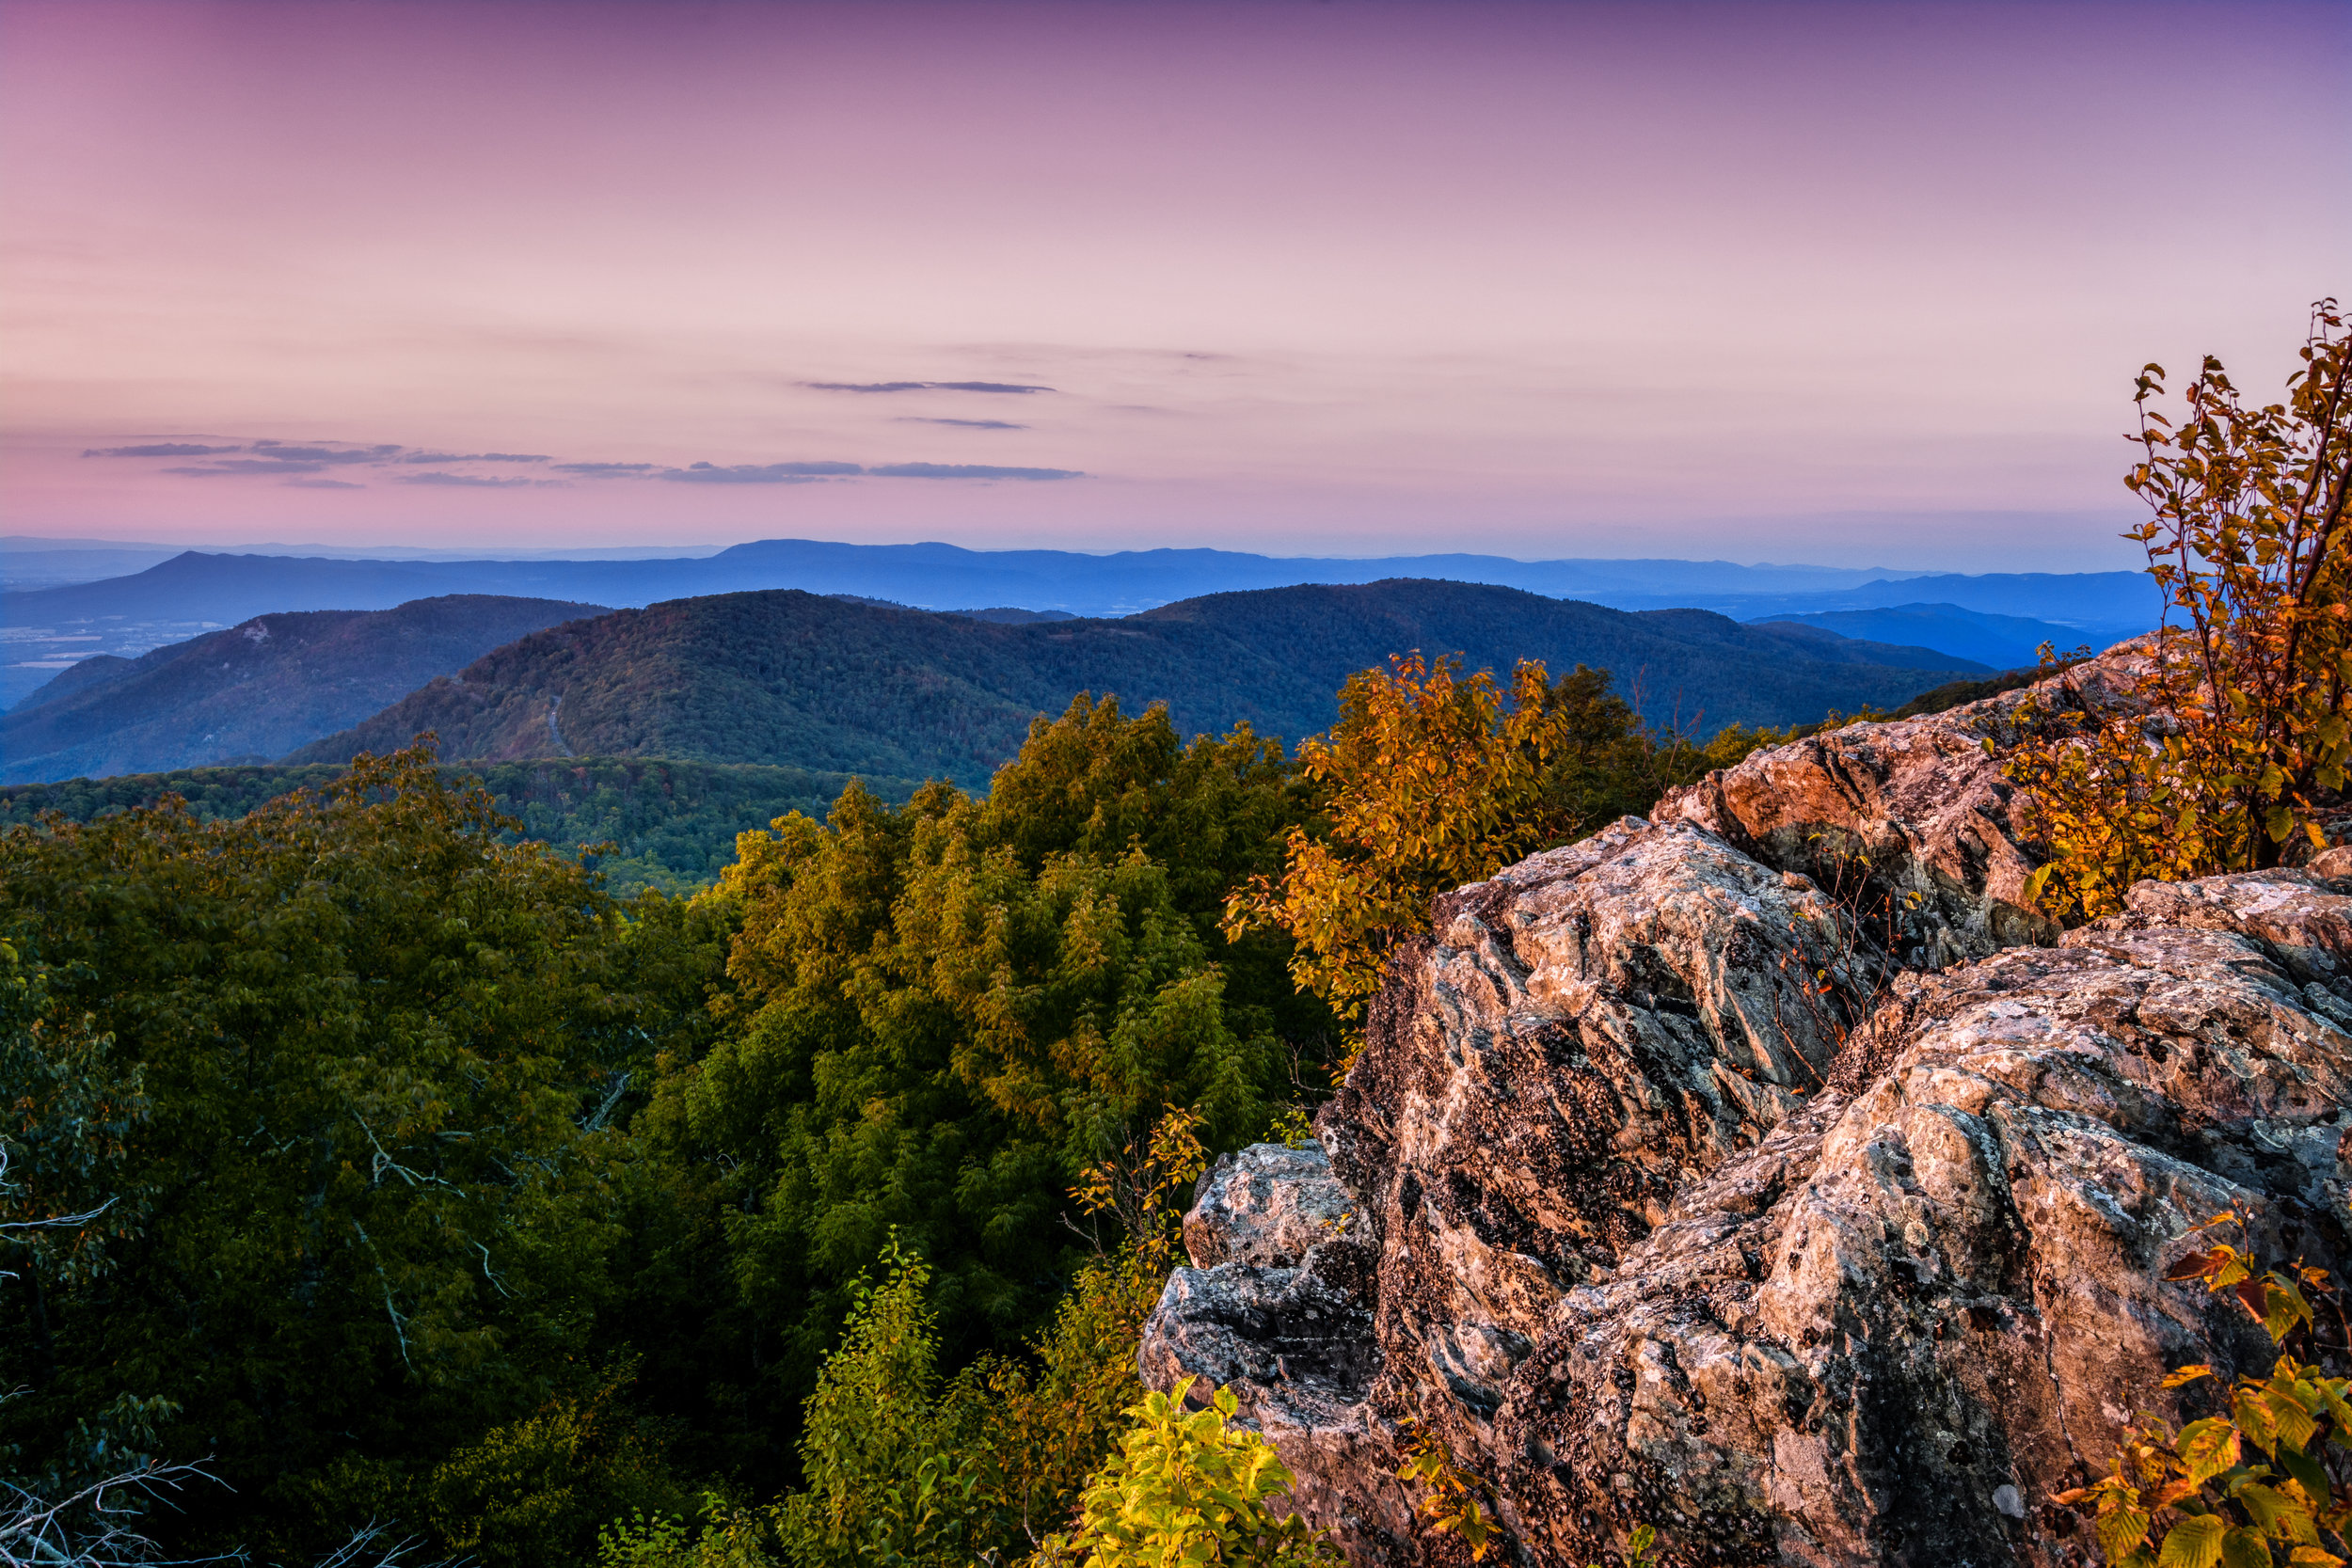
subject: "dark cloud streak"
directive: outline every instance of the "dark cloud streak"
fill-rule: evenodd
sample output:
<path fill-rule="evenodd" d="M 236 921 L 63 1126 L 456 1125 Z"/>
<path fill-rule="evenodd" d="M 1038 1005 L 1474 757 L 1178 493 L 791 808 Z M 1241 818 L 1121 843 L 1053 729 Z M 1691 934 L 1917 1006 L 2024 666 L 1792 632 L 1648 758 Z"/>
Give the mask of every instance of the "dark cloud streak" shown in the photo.
<path fill-rule="evenodd" d="M 870 383 L 850 383 L 808 381 L 800 384 L 811 389 L 855 393 L 897 393 L 920 390 L 942 390 L 998 394 L 1027 394 L 1057 391 L 1054 388 L 1041 385 L 999 383 L 976 381 L 911 381 Z"/>
<path fill-rule="evenodd" d="M 345 465 L 383 462 L 402 450 L 399 445 L 389 443 L 355 449 L 339 446 L 297 446 L 272 440 L 255 441 L 250 449 L 257 457 L 323 464 Z"/>
<path fill-rule="evenodd" d="M 920 422 L 944 426 L 991 430 L 1025 430 L 1032 427 L 1025 424 L 994 420 L 975 420 L 902 416 L 902 422 Z"/>
<path fill-rule="evenodd" d="M 396 482 L 406 484 L 479 488 L 511 488 L 561 484 L 561 481 L 541 481 L 519 477 L 487 477 L 457 474 L 436 470 L 421 473 L 398 475 Z"/>
<path fill-rule="evenodd" d="M 835 462 L 784 462 L 762 465 L 741 465 L 721 466 L 700 461 L 684 468 L 672 467 L 660 470 L 656 477 L 670 482 L 713 483 L 808 483 L 824 478 L 858 475 L 866 471 L 860 465 Z"/>
<path fill-rule="evenodd" d="M 89 456 L 204 456 L 212 461 L 163 468 L 162 472 L 184 477 L 204 478 L 271 475 L 286 483 L 315 488 L 365 488 L 359 483 L 303 477 L 357 465 L 393 470 L 386 477 L 401 484 L 480 489 L 562 486 L 567 480 L 470 474 L 441 466 L 420 471 L 401 471 L 421 464 L 548 463 L 547 455 L 494 452 L 457 454 L 412 450 L 394 445 L 301 445 L 261 439 L 244 447 L 169 443 L 87 451 Z M 578 461 L 551 465 L 548 472 L 598 479 L 630 478 L 708 484 L 791 484 L 853 478 L 1046 482 L 1085 476 L 1078 470 L 1028 467 L 917 462 L 868 466 L 840 461 L 802 460 L 723 465 L 703 461 L 681 467 L 641 462 Z M 907 417 L 907 421 L 987 430 L 1023 430 L 1030 427 L 1004 420 Z M 1009 390 L 1039 389 L 976 384 L 924 384 Z M 250 455 L 223 458 L 213 454 L 240 451 Z"/>
<path fill-rule="evenodd" d="M 872 466 L 866 470 L 871 476 L 888 478 L 1048 481 L 1085 477 L 1083 471 L 1054 468 L 920 463 Z"/>
<path fill-rule="evenodd" d="M 231 459 L 199 466 L 174 467 L 161 470 L 167 473 L 191 477 L 219 477 L 258 474 L 277 474 L 281 475 L 317 473 L 329 466 L 321 462 L 293 459 Z"/>
<path fill-rule="evenodd" d="M 721 466 L 704 462 L 682 468 L 664 468 L 653 477 L 671 482 L 715 483 L 808 483 L 822 478 L 859 476 L 889 478 L 1045 481 L 1083 477 L 1082 471 L 1057 468 L 921 463 L 866 466 L 845 463 L 787 463 Z"/>

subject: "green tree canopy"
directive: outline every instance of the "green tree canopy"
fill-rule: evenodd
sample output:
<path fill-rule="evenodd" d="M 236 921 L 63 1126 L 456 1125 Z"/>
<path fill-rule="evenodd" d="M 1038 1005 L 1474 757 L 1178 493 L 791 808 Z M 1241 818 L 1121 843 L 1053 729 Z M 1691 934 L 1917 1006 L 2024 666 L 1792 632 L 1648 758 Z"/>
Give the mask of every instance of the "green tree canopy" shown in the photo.
<path fill-rule="evenodd" d="M 1082 695 L 1058 720 L 1041 720 L 985 802 L 935 784 L 895 810 L 852 786 L 822 825 L 795 814 L 740 841 L 738 862 L 710 897 L 740 912 L 728 974 L 736 990 L 719 1040 L 702 1059 L 670 1063 L 649 1124 L 669 1153 L 706 1171 L 745 1303 L 796 1347 L 798 1391 L 847 1306 L 841 1291 L 882 1249 L 894 1227 L 936 1272 L 930 1290 L 954 1354 L 1011 1343 L 1043 1318 L 1075 1260 L 1063 1215 L 1073 1181 L 1139 1143 L 1168 1103 L 1197 1107 L 1208 1141 L 1226 1147 L 1258 1134 L 1290 1086 L 1294 1050 L 1323 1048 L 1328 1015 L 1290 994 L 1279 940 L 1232 951 L 1215 934 L 1223 893 L 1234 877 L 1272 863 L 1305 806 L 1276 745 L 1248 735 L 1181 743 L 1161 708 L 1134 718 Z"/>
<path fill-rule="evenodd" d="M 113 1268 L 31 1267 L 0 1283 L 0 1363 L 27 1394 L 0 1407 L 0 1438 L 29 1454 L 54 1450 L 84 1418 L 129 1400 L 168 1402 L 159 1438 L 172 1458 L 212 1457 L 228 1488 L 191 1491 L 181 1544 L 228 1545 L 232 1528 L 248 1546 L 296 1550 L 372 1513 L 414 1513 L 413 1487 L 435 1454 L 593 1373 L 592 1314 L 602 1298 L 624 1149 L 611 1119 L 629 1072 L 642 1072 L 699 988 L 668 945 L 677 920 L 629 921 L 578 863 L 533 846 L 504 847 L 486 795 L 443 783 L 423 751 L 363 762 L 329 788 L 285 797 L 236 821 L 199 824 L 176 800 L 80 825 L 56 820 L 0 835 L 0 927 L 12 949 L 8 1147 L 20 1173 L 68 1178 L 88 1152 L 40 1138 L 43 1082 L 135 1087 L 137 1111 L 87 1121 L 108 1146 L 103 1181 L 135 1225 L 103 1238 Z M 74 1068 L 104 1043 L 110 1065 Z"/>

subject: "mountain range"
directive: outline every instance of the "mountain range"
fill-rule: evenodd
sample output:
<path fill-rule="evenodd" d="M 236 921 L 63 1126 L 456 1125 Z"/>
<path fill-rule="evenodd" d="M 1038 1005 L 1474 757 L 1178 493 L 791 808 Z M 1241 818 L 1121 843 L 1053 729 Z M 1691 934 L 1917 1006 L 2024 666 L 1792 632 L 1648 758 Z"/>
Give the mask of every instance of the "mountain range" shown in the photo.
<path fill-rule="evenodd" d="M 1473 553 L 1379 559 L 1278 558 L 1213 549 L 1131 551 L 1098 556 L 1054 550 L 974 551 L 942 544 L 880 546 L 771 539 L 702 555 L 640 559 L 428 560 L 184 552 L 121 576 L 36 591 L 0 593 L 0 613 L 16 662 L 0 667 L 0 704 L 11 703 L 74 658 L 97 650 L 127 656 L 267 613 L 317 609 L 386 609 L 416 598 L 463 593 L 579 600 L 631 608 L 677 597 L 771 588 L 847 594 L 932 610 L 1012 607 L 1093 618 L 1119 616 L 1202 594 L 1317 583 L 1350 585 L 1404 577 L 1500 585 L 1630 610 L 1702 608 L 1742 620 L 1937 604 L 1971 647 L 2024 636 L 2026 651 L 2041 640 L 2105 645 L 2154 625 L 2158 608 L 2151 582 L 2138 573 L 1932 575 L 1803 565 L 1741 565 L 1724 562 L 1574 559 L 1530 562 Z M 1967 628 L 1974 616 L 2037 619 L 2041 628 Z"/>
<path fill-rule="evenodd" d="M 2037 664 L 2040 645 L 2048 642 L 2062 654 L 2088 641 L 2104 649 L 2123 636 L 2104 637 L 2045 620 L 1970 611 L 1954 605 L 1913 603 L 1882 608 L 1832 610 L 1761 617 L 1751 624 L 1803 624 L 1855 639 L 1930 647 L 2003 670 Z"/>
<path fill-rule="evenodd" d="M 1048 549 L 979 551 L 941 543 L 878 545 L 781 539 L 744 543 L 704 555 L 628 559 L 465 559 L 437 560 L 189 550 L 161 561 L 126 551 L 138 568 L 100 581 L 42 590 L 42 614 L 72 616 L 96 605 L 145 614 L 199 610 L 224 621 L 271 610 L 383 607 L 424 594 L 461 592 L 519 593 L 638 606 L 666 598 L 773 587 L 878 597 L 932 610 L 1010 604 L 1093 616 L 1125 613 L 1204 594 L 1311 583 L 1359 583 L 1398 577 L 1438 578 L 1515 586 L 1557 596 L 1609 594 L 1773 594 L 1829 592 L 1916 575 L 1878 569 L 1653 560 L 1569 559 L 1532 562 L 1468 553 L 1359 559 L 1268 556 L 1206 548 L 1089 553 Z"/>
<path fill-rule="evenodd" d="M 1628 612 L 1499 587 L 1401 579 L 1366 585 L 1289 588 L 1202 596 L 1125 618 L 1003 623 L 775 590 L 676 600 L 550 627 L 503 646 L 347 730 L 291 752 L 288 762 L 338 762 L 437 731 L 444 756 L 502 760 L 576 754 L 654 756 L 947 780 L 977 788 L 1015 751 L 1035 715 L 1060 710 L 1075 692 L 1116 693 L 1130 712 L 1164 700 L 1182 733 L 1222 733 L 1242 722 L 1294 742 L 1337 719 L 1336 690 L 1349 674 L 1406 650 L 1464 654 L 1470 666 L 1508 671 L 1518 657 L 1542 659 L 1557 673 L 1581 663 L 1610 669 L 1654 722 L 1778 724 L 1817 721 L 1827 709 L 1888 705 L 1983 666 L 1927 650 L 1862 642 L 1794 624 L 1747 626 L 1702 610 Z"/>
<path fill-rule="evenodd" d="M 1331 723 L 1345 676 L 1405 650 L 1462 653 L 1470 666 L 1505 670 L 1518 657 L 1610 668 L 1653 719 L 1708 732 L 1724 721 L 1798 723 L 1863 705 L 1936 707 L 1993 688 L 1980 663 L 1792 621 L 1749 626 L 1697 610 L 1630 612 L 1495 587 L 1423 579 L 1212 594 L 1116 620 L 1013 609 L 946 612 L 785 589 L 707 596 L 618 611 L 562 601 L 444 594 L 385 610 L 275 612 L 131 659 L 99 657 L 62 671 L 0 721 L 0 826 L 56 811 L 78 820 L 179 794 L 202 817 L 236 816 L 291 787 L 325 782 L 358 750 L 389 751 L 436 730 L 448 768 L 480 774 L 522 834 L 575 850 L 604 844 L 598 863 L 616 892 L 706 885 L 731 853 L 735 835 L 791 809 L 821 815 L 853 773 L 887 799 L 903 799 L 924 776 L 982 788 L 1040 713 L 1058 710 L 1077 689 L 1117 693 L 1131 711 L 1163 699 L 1181 730 L 1221 732 L 1243 721 L 1291 741 Z"/>
<path fill-rule="evenodd" d="M 313 610 L 256 616 L 241 625 L 127 658 L 100 655 L 65 669 L 0 719 L 0 784 L 163 770 L 232 759 L 270 760 L 318 736 L 360 721 L 428 681 L 530 632 L 564 621 L 605 613 L 602 606 L 485 595 L 443 595 L 383 610 Z"/>

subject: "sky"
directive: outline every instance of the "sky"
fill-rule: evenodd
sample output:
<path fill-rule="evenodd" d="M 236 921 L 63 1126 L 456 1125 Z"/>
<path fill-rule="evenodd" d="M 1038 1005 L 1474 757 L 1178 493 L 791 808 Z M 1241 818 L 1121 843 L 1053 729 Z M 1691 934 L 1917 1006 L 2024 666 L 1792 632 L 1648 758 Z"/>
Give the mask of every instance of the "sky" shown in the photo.
<path fill-rule="evenodd" d="M 1280 554 L 1694 557 L 1974 571 L 2125 567 L 2131 379 L 2149 359 L 2185 372 L 2210 352 L 2259 391 L 2281 385 L 2313 297 L 2352 293 L 2352 4 L 1246 4 L 268 3 L 0 0 L 0 528 L 18 535 L 543 548 L 792 537 L 1098 550 L 1204 545 Z"/>

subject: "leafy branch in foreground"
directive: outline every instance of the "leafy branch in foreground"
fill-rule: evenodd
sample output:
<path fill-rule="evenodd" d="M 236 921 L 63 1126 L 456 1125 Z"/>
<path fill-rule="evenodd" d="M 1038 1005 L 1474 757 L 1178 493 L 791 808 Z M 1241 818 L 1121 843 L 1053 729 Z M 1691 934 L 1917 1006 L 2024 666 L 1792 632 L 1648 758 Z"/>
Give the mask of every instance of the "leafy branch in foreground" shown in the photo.
<path fill-rule="evenodd" d="M 2055 1497 L 2058 1504 L 2096 1503 L 2095 1532 L 2111 1568 L 2267 1568 L 2282 1560 L 2298 1568 L 2334 1568 L 2342 1563 L 2352 1507 L 2328 1449 L 2352 1449 L 2352 1381 L 2282 1352 L 2266 1377 L 2240 1377 L 2228 1392 L 2229 1413 L 2193 1420 L 2178 1430 L 2152 1418 L 2123 1434 L 2111 1476 Z M 2186 1259 L 2168 1278 L 2203 1281 L 2209 1292 L 2230 1294 L 2263 1325 L 2276 1346 L 2299 1328 L 2316 1326 L 2311 1295 L 2329 1289 L 2326 1271 L 2302 1265 L 2265 1270 L 2239 1247 L 2218 1243 Z M 2162 1386 L 2174 1389 L 2217 1375 L 2209 1365 L 2190 1365 L 2169 1373 Z M 2234 1212 L 2223 1211 L 2201 1228 L 2241 1224 Z"/>
<path fill-rule="evenodd" d="M 1192 1109 L 1168 1105 L 1145 1135 L 1087 1168 L 1071 1195 L 1090 1218 L 1117 1217 L 1143 1266 L 1163 1275 L 1173 1266 L 1182 1230 L 1177 1223 L 1191 1187 L 1207 1164 L 1207 1152 L 1199 1136 L 1201 1117 Z"/>
<path fill-rule="evenodd" d="M 2052 857 L 2028 892 L 2061 920 L 2093 919 L 2120 908 L 2122 891 L 2138 876 L 2175 878 L 2278 864 L 2297 839 L 2323 846 L 2322 816 L 2341 802 L 2352 756 L 2352 570 L 2344 531 L 2352 487 L 2352 335 L 2334 299 L 2317 301 L 2285 401 L 2249 408 L 2218 360 L 2207 356 L 2172 416 L 2154 405 L 2167 389 L 2164 368 L 2151 363 L 2137 380 L 2139 459 L 2124 482 L 2151 509 L 2150 518 L 2125 534 L 2144 549 L 2149 573 L 2184 623 L 2158 633 L 2143 680 L 2144 716 L 2034 709 L 2006 771 L 2027 791 L 2028 820 Z"/>
<path fill-rule="evenodd" d="M 2058 681 L 2055 697 L 2039 690 L 2028 693 L 2012 715 L 2021 738 L 2005 760 L 2004 776 L 2025 786 L 2026 823 L 2054 857 L 2028 876 L 2025 898 L 2071 925 L 2116 911 L 2131 885 L 2142 879 L 2180 880 L 2209 873 L 2220 867 L 2233 846 L 2216 834 L 2218 820 L 2201 807 L 2199 787 L 2166 721 L 2135 715 L 2094 715 L 2065 672 L 2068 662 L 2043 644 L 2042 673 Z"/>
<path fill-rule="evenodd" d="M 1434 1533 L 1455 1533 L 1469 1549 L 1473 1562 L 1483 1560 L 1489 1547 L 1495 1521 L 1480 1498 L 1491 1498 L 1492 1487 L 1487 1479 L 1457 1467 L 1441 1438 L 1416 1419 L 1406 1418 L 1406 1463 L 1395 1472 L 1399 1480 L 1419 1481 L 1428 1491 L 1415 1509 L 1418 1515 L 1430 1521 Z"/>

